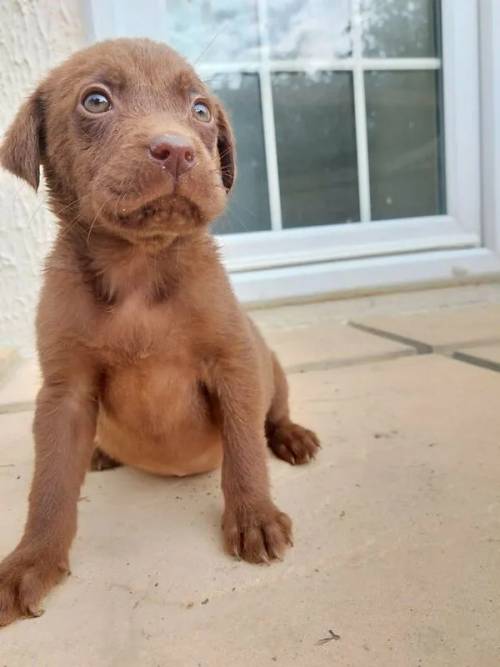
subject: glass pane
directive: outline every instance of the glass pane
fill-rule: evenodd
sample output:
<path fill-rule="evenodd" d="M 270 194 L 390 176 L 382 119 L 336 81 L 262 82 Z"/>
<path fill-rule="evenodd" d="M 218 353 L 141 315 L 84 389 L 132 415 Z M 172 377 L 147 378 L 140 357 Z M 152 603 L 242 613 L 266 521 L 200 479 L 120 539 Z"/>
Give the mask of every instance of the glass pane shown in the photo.
<path fill-rule="evenodd" d="M 230 198 L 226 214 L 216 222 L 213 228 L 214 233 L 233 233 L 271 229 L 268 195 L 266 162 L 263 136 L 259 81 L 258 74 L 235 74 L 219 74 L 211 78 L 208 83 L 212 89 L 222 100 L 229 114 L 236 137 L 238 168 L 238 174 L 235 187 Z"/>
<path fill-rule="evenodd" d="M 439 112 L 438 80 L 440 75 L 435 71 L 372 71 L 365 74 L 372 213 L 373 220 L 381 219 L 430 215 L 445 213 L 444 176 L 444 155 L 442 143 L 442 124 Z"/>
<path fill-rule="evenodd" d="M 166 9 L 167 41 L 174 48 L 179 51 L 192 63 L 237 62 L 259 59 L 259 37 L 256 4 L 256 0 L 206 0 L 200 1 L 168 0 Z"/>
<path fill-rule="evenodd" d="M 281 59 L 294 59 L 323 58 L 328 59 L 351 56 L 350 17 L 350 0 L 282 0 L 278 2 L 269 2 L 269 30 L 271 46 L 270 50 L 272 58 Z"/>
<path fill-rule="evenodd" d="M 439 52 L 438 46 L 439 26 L 439 0 L 362 0 L 362 16 L 364 55 L 370 57 L 436 57 Z"/>
<path fill-rule="evenodd" d="M 359 221 L 358 188 L 352 77 L 349 72 L 317 72 L 316 74 L 296 73 L 278 73 L 273 76 L 273 91 L 283 224 L 285 228 Z"/>

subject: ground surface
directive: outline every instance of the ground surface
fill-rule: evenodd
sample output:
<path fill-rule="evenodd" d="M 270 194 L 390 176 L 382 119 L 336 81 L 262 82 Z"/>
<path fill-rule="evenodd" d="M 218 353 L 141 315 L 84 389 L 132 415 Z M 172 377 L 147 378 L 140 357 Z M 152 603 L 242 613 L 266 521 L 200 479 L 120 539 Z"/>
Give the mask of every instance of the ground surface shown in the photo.
<path fill-rule="evenodd" d="M 274 493 L 279 505 L 295 519 L 295 545 L 283 563 L 261 567 L 233 561 L 222 552 L 219 526 L 222 507 L 218 474 L 180 480 L 160 479 L 126 468 L 90 474 L 81 493 L 79 532 L 72 551 L 72 576 L 47 598 L 45 616 L 0 629 L 0 665 L 8 667 L 137 667 L 206 667 L 282 665 L 360 667 L 499 667 L 500 655 L 500 287 L 494 285 L 379 297 L 258 311 L 253 314 L 289 369 L 294 417 L 319 433 L 324 446 L 316 463 L 298 468 L 270 459 Z M 32 464 L 31 420 L 33 399 L 38 379 L 35 365 L 16 362 L 4 352 L 0 354 L 0 505 L 1 511 L 0 554 L 5 554 L 16 544 L 25 514 Z"/>

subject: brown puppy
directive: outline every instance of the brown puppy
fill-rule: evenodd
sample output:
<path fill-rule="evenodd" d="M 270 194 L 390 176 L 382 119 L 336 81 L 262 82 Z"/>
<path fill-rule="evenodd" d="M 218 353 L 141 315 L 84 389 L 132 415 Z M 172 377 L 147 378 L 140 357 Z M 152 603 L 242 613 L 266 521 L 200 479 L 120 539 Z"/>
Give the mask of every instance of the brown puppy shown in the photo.
<path fill-rule="evenodd" d="M 20 616 L 36 615 L 43 595 L 68 571 L 68 552 L 75 533 L 79 490 L 92 457 L 96 468 L 108 467 L 114 460 L 160 474 L 185 475 L 215 469 L 222 461 L 222 484 L 225 501 L 223 528 L 227 550 L 253 563 L 281 557 L 291 538 L 291 521 L 271 501 L 266 464 L 266 442 L 276 455 L 292 463 L 304 463 L 314 456 L 319 443 L 313 433 L 289 421 L 286 379 L 276 359 L 236 302 L 208 231 L 208 223 L 222 212 L 235 177 L 234 139 L 226 116 L 220 104 L 181 57 L 164 45 L 145 40 L 118 40 L 99 44 L 78 53 L 52 72 L 19 111 L 1 146 L 2 165 L 37 188 L 42 164 L 53 210 L 59 221 L 59 234 L 47 264 L 37 321 L 38 346 L 43 378 L 34 421 L 36 464 L 25 533 L 15 551 L 0 564 L 0 626 Z"/>

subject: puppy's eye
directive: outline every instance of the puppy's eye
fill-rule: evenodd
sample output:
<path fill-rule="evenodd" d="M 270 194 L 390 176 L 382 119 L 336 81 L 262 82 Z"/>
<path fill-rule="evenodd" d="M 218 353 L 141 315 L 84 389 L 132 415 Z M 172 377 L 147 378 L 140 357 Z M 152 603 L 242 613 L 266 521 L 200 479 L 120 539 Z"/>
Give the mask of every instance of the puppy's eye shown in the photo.
<path fill-rule="evenodd" d="M 100 92 L 92 92 L 86 96 L 83 100 L 82 104 L 86 110 L 92 113 L 102 113 L 108 111 L 111 107 L 111 103 L 107 96 Z"/>
<path fill-rule="evenodd" d="M 197 120 L 204 122 L 209 122 L 212 117 L 210 110 L 208 106 L 202 102 L 197 102 L 193 103 L 192 110 L 193 114 Z"/>

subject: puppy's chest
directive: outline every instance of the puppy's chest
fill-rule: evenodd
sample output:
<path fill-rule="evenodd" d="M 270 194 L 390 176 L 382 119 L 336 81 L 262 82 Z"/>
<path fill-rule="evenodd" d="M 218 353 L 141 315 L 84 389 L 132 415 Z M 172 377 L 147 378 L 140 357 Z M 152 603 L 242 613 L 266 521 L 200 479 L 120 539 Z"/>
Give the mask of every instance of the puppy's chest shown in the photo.
<path fill-rule="evenodd" d="M 105 364 L 128 363 L 156 357 L 179 361 L 192 358 L 194 349 L 198 347 L 191 323 L 193 317 L 193 313 L 172 303 L 148 304 L 140 293 L 133 293 L 119 303 L 100 313 L 97 319 L 97 327 L 94 343 L 102 356 Z"/>

